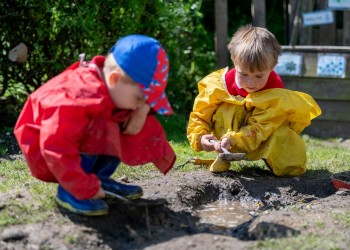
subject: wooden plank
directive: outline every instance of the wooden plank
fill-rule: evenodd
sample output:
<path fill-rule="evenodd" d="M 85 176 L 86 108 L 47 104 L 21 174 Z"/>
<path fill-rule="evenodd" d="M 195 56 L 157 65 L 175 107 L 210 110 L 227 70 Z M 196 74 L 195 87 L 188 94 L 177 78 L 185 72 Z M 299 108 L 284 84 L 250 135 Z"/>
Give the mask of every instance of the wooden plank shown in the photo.
<path fill-rule="evenodd" d="M 317 120 L 334 121 L 340 121 L 349 122 L 349 126 L 350 124 L 350 111 L 349 113 L 350 107 L 350 101 L 344 101 L 336 102 L 334 101 L 316 100 L 322 111 L 322 115 L 316 118 Z"/>
<path fill-rule="evenodd" d="M 343 30 L 341 29 L 336 29 L 336 44 L 334 45 L 338 46 L 342 46 L 343 42 Z"/>
<path fill-rule="evenodd" d="M 286 88 L 303 92 L 307 93 L 313 96 L 316 100 L 341 101 L 350 101 L 350 83 L 348 79 L 341 79 L 310 77 L 291 77 L 281 76 Z"/>
<path fill-rule="evenodd" d="M 303 53 L 304 55 L 304 64 L 303 66 L 304 72 L 303 76 L 307 76 L 314 77 L 317 75 L 317 54 L 313 53 Z"/>
<path fill-rule="evenodd" d="M 252 0 L 252 9 L 251 7 L 252 12 L 253 24 L 254 26 L 265 27 L 266 27 L 266 7 L 265 0 Z"/>
<path fill-rule="evenodd" d="M 349 46 L 350 44 L 350 10 L 344 10 L 343 19 L 343 46 Z"/>
<path fill-rule="evenodd" d="M 296 14 L 297 0 L 289 0 L 288 8 L 289 18 L 289 29 L 292 33 L 294 20 Z M 291 34 L 290 35 L 291 37 Z"/>
<path fill-rule="evenodd" d="M 217 67 L 219 68 L 226 67 L 228 64 L 227 41 L 228 35 L 228 23 L 227 4 L 227 0 L 215 0 L 215 30 L 216 28 L 215 35 L 215 41 L 217 60 Z"/>
<path fill-rule="evenodd" d="M 311 45 L 312 43 L 312 27 L 310 26 L 303 27 L 301 24 L 301 29 L 299 43 L 305 45 Z M 301 9 L 302 13 L 306 13 L 312 11 L 313 5 L 313 1 L 303 1 L 302 4 Z"/>
<path fill-rule="evenodd" d="M 336 31 L 336 18 L 334 14 L 334 22 L 331 24 L 324 25 L 320 25 L 319 31 L 320 29 L 319 40 L 319 45 L 335 45 Z M 328 0 L 320 0 L 320 9 L 326 9 L 328 4 Z"/>
<path fill-rule="evenodd" d="M 319 120 L 316 120 L 318 119 L 312 121 L 311 125 L 302 132 L 308 134 L 322 138 L 346 138 L 346 139 L 350 138 L 350 123 L 348 122 L 331 121 Z"/>
<path fill-rule="evenodd" d="M 289 46 L 284 45 L 282 46 L 281 46 L 283 51 L 294 52 L 314 53 L 339 53 L 350 54 L 350 46 L 309 46 L 305 45 Z"/>

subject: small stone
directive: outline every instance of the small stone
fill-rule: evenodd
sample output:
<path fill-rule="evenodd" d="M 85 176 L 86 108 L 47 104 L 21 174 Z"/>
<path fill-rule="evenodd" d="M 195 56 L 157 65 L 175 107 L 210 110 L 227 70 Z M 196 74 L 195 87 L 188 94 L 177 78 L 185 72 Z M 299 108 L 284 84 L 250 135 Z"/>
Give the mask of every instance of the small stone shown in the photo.
<path fill-rule="evenodd" d="M 119 181 L 127 183 L 129 183 L 128 177 L 125 175 L 121 176 L 118 180 Z"/>

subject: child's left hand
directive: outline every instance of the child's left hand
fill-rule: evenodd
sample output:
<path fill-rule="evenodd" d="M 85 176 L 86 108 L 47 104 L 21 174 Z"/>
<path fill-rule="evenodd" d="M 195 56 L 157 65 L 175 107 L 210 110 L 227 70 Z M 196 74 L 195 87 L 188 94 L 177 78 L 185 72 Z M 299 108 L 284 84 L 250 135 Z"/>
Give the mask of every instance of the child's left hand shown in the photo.
<path fill-rule="evenodd" d="M 230 139 L 225 137 L 221 139 L 221 147 L 226 148 L 228 151 L 230 148 L 231 144 L 230 143 Z"/>
<path fill-rule="evenodd" d="M 148 114 L 150 110 L 150 106 L 149 105 L 145 103 L 143 106 L 137 109 L 131 113 L 129 117 L 123 124 L 123 134 L 127 134 L 134 135 L 139 133 L 143 127 L 144 126 L 147 115 Z"/>

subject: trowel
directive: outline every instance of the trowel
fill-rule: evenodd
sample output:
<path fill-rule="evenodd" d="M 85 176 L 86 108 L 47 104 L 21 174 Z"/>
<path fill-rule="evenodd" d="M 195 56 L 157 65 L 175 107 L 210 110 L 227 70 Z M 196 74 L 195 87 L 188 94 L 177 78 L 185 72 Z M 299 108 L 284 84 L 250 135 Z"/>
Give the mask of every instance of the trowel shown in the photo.
<path fill-rule="evenodd" d="M 245 153 L 233 153 L 229 152 L 226 148 L 221 147 L 223 153 L 219 153 L 219 157 L 224 161 L 237 161 L 244 160 L 246 155 Z M 216 140 L 208 140 L 213 144 L 219 141 Z"/>

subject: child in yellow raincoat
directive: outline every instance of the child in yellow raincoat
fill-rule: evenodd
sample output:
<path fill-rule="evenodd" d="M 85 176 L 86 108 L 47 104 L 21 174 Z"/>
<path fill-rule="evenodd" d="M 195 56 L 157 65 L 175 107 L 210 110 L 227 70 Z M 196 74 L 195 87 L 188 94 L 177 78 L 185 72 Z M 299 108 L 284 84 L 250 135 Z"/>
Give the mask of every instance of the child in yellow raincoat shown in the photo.
<path fill-rule="evenodd" d="M 248 160 L 258 160 L 263 159 L 268 167 L 278 176 L 290 175 L 295 176 L 305 173 L 306 167 L 306 147 L 299 135 L 310 123 L 312 119 L 322 114 L 320 108 L 311 96 L 305 93 L 285 89 L 282 80 L 273 70 L 277 63 L 281 48 L 273 34 L 264 28 L 249 25 L 239 28 L 233 36 L 228 46 L 234 66 L 233 69 L 221 69 L 210 74 L 198 83 L 199 93 L 195 100 L 193 110 L 190 115 L 187 132 L 187 136 L 192 148 L 197 151 L 201 150 L 222 152 L 221 148 L 225 148 L 232 152 L 244 152 Z M 210 171 L 215 172 L 228 171 L 231 162 L 225 162 L 218 157 L 210 167 Z M 209 141 L 216 139 L 215 144 Z"/>

